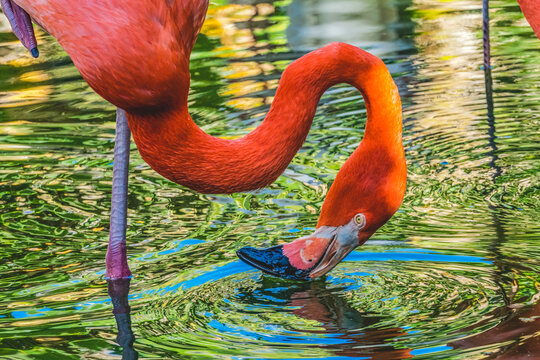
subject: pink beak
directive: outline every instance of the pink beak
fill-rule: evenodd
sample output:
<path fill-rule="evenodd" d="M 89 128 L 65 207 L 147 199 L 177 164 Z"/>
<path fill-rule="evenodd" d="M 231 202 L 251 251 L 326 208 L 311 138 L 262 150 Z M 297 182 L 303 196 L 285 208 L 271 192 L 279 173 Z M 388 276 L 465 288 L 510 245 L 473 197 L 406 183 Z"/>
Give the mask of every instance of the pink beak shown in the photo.
<path fill-rule="evenodd" d="M 269 274 L 280 277 L 297 280 L 307 280 L 321 277 L 331 270 L 359 245 L 358 236 L 358 230 L 352 221 L 347 225 L 336 227 L 324 226 L 317 229 L 313 234 L 300 238 L 289 244 L 275 246 L 267 249 L 257 249 L 250 247 L 246 247 L 237 251 L 238 257 L 245 262 Z"/>

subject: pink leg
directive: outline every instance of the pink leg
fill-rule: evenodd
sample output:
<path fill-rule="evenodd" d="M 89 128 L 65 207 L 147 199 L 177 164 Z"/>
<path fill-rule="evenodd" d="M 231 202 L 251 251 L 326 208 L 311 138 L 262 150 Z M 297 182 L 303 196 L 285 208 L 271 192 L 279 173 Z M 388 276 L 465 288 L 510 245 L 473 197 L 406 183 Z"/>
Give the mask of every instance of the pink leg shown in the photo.
<path fill-rule="evenodd" d="M 122 109 L 117 109 L 116 126 L 116 134 L 114 152 L 113 179 L 111 204 L 110 228 L 108 249 L 106 257 L 106 277 L 111 280 L 132 277 L 127 262 L 126 238 L 127 216 L 127 193 L 128 181 L 130 140 L 131 134 L 125 113 Z"/>

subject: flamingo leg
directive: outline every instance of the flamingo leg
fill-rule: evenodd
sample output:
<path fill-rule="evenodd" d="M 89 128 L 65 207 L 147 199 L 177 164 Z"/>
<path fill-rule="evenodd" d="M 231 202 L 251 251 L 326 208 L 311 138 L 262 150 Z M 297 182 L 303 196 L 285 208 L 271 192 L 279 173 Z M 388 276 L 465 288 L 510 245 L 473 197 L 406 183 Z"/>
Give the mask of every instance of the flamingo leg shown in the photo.
<path fill-rule="evenodd" d="M 106 275 L 108 279 L 118 279 L 132 277 L 127 262 L 126 237 L 127 219 L 127 195 L 129 164 L 130 146 L 131 133 L 124 110 L 118 108 L 116 119 L 116 132 L 114 152 L 113 179 L 111 203 L 109 242 L 106 258 Z"/>

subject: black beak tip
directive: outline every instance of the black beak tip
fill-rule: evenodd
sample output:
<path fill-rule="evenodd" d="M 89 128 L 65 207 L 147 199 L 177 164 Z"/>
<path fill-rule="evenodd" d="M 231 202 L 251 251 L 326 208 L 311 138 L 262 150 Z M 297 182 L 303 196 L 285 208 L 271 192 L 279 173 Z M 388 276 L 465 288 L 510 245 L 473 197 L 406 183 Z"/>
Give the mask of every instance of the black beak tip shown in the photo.
<path fill-rule="evenodd" d="M 304 270 L 298 269 L 290 264 L 289 259 L 282 253 L 282 245 L 278 245 L 267 249 L 257 249 L 250 247 L 245 247 L 238 250 L 237 255 L 242 261 L 264 272 L 281 278 L 297 280 L 309 280 L 309 274 L 312 269 Z"/>
<path fill-rule="evenodd" d="M 39 56 L 39 49 L 38 51 L 37 47 L 35 47 L 30 50 L 31 55 L 35 58 L 38 58 Z"/>

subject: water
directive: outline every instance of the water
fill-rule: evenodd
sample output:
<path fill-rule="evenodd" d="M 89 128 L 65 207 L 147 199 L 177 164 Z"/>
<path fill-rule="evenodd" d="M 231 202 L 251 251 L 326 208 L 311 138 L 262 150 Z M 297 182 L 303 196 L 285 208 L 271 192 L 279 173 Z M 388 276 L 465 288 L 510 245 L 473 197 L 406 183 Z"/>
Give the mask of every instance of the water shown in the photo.
<path fill-rule="evenodd" d="M 331 180 L 364 134 L 365 109 L 359 92 L 347 86 L 334 87 L 324 96 L 306 143 L 279 181 L 263 190 L 230 196 L 202 196 L 159 177 L 140 158 L 133 144 L 130 180 L 128 246 L 130 266 L 135 275 L 128 295 L 135 341 L 131 346 L 127 314 L 117 314 L 124 351 L 115 341 L 118 332 L 104 276 L 114 136 L 114 109 L 92 92 L 54 40 L 40 32 L 41 59 L 33 61 L 10 33 L 3 17 L 0 27 L 0 341 L 0 359 L 109 359 L 133 357 L 167 359 L 350 359 L 465 359 L 539 357 L 540 299 L 539 197 L 540 43 L 524 20 L 515 1 L 491 1 L 492 93 L 488 92 L 482 67 L 481 1 L 361 1 L 357 0 L 277 1 L 215 1 L 192 57 L 191 115 L 209 134 L 235 138 L 249 132 L 265 115 L 284 66 L 303 53 L 331 41 L 345 41 L 366 48 L 384 59 L 398 84 L 404 105 L 404 136 L 409 172 L 407 195 L 399 212 L 364 245 L 352 254 L 324 279 L 307 283 L 286 281 L 262 274 L 236 260 L 235 251 L 244 246 L 269 246 L 312 232 Z M 118 285 L 113 295 L 125 307 L 126 289 Z"/>

